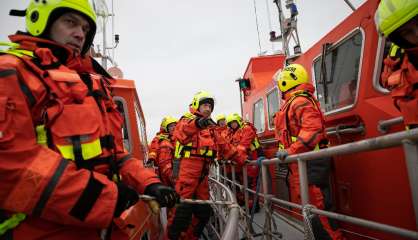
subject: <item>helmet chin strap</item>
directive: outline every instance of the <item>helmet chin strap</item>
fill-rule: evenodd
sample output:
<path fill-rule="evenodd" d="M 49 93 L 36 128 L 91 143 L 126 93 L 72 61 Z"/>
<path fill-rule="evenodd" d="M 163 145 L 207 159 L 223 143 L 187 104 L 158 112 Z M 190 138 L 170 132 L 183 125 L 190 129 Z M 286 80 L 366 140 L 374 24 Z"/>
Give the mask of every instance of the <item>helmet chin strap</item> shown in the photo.
<path fill-rule="evenodd" d="M 24 10 L 20 10 L 12 9 L 11 11 L 10 9 L 9 15 L 12 16 L 25 17 L 26 15 L 26 9 Z"/>

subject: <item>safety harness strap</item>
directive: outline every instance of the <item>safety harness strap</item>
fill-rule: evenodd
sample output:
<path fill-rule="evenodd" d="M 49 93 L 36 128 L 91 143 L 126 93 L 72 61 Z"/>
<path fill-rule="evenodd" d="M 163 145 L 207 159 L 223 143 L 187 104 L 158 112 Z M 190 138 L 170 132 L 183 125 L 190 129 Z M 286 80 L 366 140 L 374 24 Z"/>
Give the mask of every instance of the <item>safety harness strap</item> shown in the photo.
<path fill-rule="evenodd" d="M 61 159 L 61 160 L 54 174 L 51 178 L 46 187 L 42 193 L 41 196 L 38 201 L 32 212 L 32 216 L 40 217 L 45 206 L 53 192 L 58 183 L 66 168 L 69 162 L 65 159 Z"/>
<path fill-rule="evenodd" d="M 103 184 L 94 178 L 93 173 L 90 173 L 90 177 L 86 186 L 80 197 L 76 203 L 73 207 L 70 212 L 70 215 L 82 221 L 84 221 L 93 207 L 100 195 L 103 190 L 104 186 Z"/>
<path fill-rule="evenodd" d="M 78 168 L 81 168 L 82 162 L 83 162 L 82 147 L 79 134 L 71 137 L 71 141 L 73 146 L 74 159 L 76 164 Z"/>

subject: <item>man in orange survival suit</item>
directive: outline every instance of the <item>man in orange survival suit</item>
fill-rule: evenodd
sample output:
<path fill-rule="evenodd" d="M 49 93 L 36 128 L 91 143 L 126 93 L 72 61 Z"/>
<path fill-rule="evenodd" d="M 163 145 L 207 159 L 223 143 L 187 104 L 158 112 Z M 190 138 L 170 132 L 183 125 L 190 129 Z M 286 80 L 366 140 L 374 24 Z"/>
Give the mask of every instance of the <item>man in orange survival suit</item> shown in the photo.
<path fill-rule="evenodd" d="M 172 162 L 174 155 L 174 148 L 173 133 L 177 122 L 176 118 L 169 116 L 165 116 L 162 121 L 160 127 L 160 131 L 154 138 L 151 143 L 149 154 L 149 160 L 153 161 L 158 170 L 158 174 L 162 182 L 163 183 L 168 186 L 173 186 L 172 179 Z"/>
<path fill-rule="evenodd" d="M 259 157 L 264 158 L 264 154 L 259 141 L 256 133 L 256 129 L 251 123 L 243 121 L 241 116 L 237 112 L 232 114 L 228 115 L 226 121 L 227 125 L 230 130 L 230 139 L 231 143 L 239 149 L 246 153 L 246 160 L 257 160 Z M 249 165 L 247 169 L 248 169 L 248 187 L 256 191 L 257 177 L 259 170 L 256 165 Z M 236 168 L 238 178 L 242 184 L 243 183 L 242 178 L 242 168 Z M 239 202 L 243 204 L 243 195 L 241 191 L 237 197 Z M 248 208 L 252 209 L 253 203 L 251 200 Z"/>
<path fill-rule="evenodd" d="M 0 237 L 18 239 L 100 239 L 100 229 L 109 229 L 107 238 L 118 239 L 128 238 L 115 228 L 111 232 L 112 220 L 138 201 L 138 193 L 145 193 L 154 196 L 161 205 L 171 207 L 175 204 L 177 196 L 172 189 L 161 184 L 156 175 L 151 171 L 144 168 L 141 161 L 132 157 L 124 150 L 121 129 L 123 120 L 113 101 L 110 86 L 114 80 L 91 58 L 85 54 L 92 44 L 96 27 L 96 16 L 87 0 L 37 1 L 33 0 L 25 11 L 11 11 L 11 15 L 26 16 L 26 27 L 28 32 L 10 36 L 11 41 L 9 50 L 2 50 L 0 57 L 0 183 L 0 206 L 1 212 Z"/>
<path fill-rule="evenodd" d="M 225 114 L 219 114 L 215 117 L 216 123 L 216 124 L 218 127 L 218 131 L 220 131 L 222 136 L 227 140 L 229 139 L 229 130 L 226 123 L 226 118 Z"/>
<path fill-rule="evenodd" d="M 225 114 L 219 114 L 215 117 L 216 123 L 220 128 L 224 128 L 225 129 L 227 128 L 226 123 L 226 118 Z"/>
<path fill-rule="evenodd" d="M 381 79 L 382 85 L 390 90 L 395 106 L 399 109 L 403 116 L 405 125 L 410 128 L 414 128 L 418 127 L 418 38 L 418 1 L 414 0 L 382 0 L 379 5 L 375 17 L 376 23 L 378 30 L 392 42 L 394 43 L 391 48 L 387 57 L 384 61 L 384 68 Z"/>
<path fill-rule="evenodd" d="M 208 92 L 200 91 L 194 97 L 190 106 L 190 112 L 181 117 L 175 128 L 174 135 L 176 142 L 175 158 L 173 162 L 173 175 L 176 179 L 175 189 L 182 198 L 209 199 L 208 178 L 209 165 L 214 159 L 216 154 L 218 154 L 218 159 L 231 159 L 236 161 L 240 164 L 244 164 L 245 156 L 241 154 L 221 136 L 215 123 L 210 117 L 214 107 L 214 98 Z M 187 229 L 191 221 L 192 215 L 198 219 L 198 223 L 194 226 L 193 239 L 198 239 L 209 219 L 212 213 L 212 208 L 208 205 L 178 204 L 176 210 L 173 223 L 169 228 L 168 233 L 169 239 L 178 239 L 181 233 Z"/>
<path fill-rule="evenodd" d="M 289 155 L 311 151 L 326 146 L 328 142 L 325 135 L 324 118 L 321 111 L 319 103 L 313 95 L 314 91 L 314 87 L 309 81 L 307 72 L 302 65 L 296 64 L 290 64 L 283 69 L 278 77 L 278 87 L 282 93 L 282 97 L 285 101 L 280 110 L 275 116 L 275 128 L 276 136 L 279 142 L 279 149 L 275 156 L 283 161 Z M 329 188 L 330 160 L 326 159 L 322 160 L 308 161 L 308 175 L 310 203 L 321 209 L 329 209 L 329 195 L 327 191 Z M 312 220 L 313 233 L 316 239 L 343 239 L 341 232 L 329 219 L 323 216 L 315 216 Z M 298 167 L 297 163 L 289 163 L 289 175 L 288 179 L 290 187 L 291 202 L 300 202 L 300 185 Z"/>

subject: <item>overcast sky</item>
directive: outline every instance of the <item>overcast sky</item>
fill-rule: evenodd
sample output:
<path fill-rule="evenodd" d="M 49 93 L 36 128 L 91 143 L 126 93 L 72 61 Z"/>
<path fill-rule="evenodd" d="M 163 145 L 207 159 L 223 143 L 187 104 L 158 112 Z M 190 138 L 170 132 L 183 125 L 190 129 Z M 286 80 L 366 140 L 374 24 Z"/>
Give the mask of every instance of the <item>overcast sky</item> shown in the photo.
<path fill-rule="evenodd" d="M 114 0 L 115 24 L 115 33 L 120 34 L 120 43 L 116 51 L 115 59 L 127 79 L 134 79 L 145 115 L 149 142 L 158 130 L 161 119 L 165 115 L 180 116 L 187 111 L 193 95 L 200 90 L 207 90 L 215 96 L 216 102 L 213 116 L 219 113 L 240 112 L 238 87 L 234 80 L 242 76 L 251 57 L 256 56 L 260 53 L 254 10 L 254 0 L 213 0 L 209 1 L 199 0 Z M 350 14 L 351 10 L 343 0 L 296 0 L 299 9 L 298 26 L 302 49 L 304 52 L 337 24 Z M 277 11 L 272 0 L 255 0 L 257 11 L 262 51 L 272 52 L 272 45 L 268 42 L 270 27 L 274 30 L 278 30 Z M 0 41 L 6 41 L 8 35 L 17 29 L 24 30 L 24 18 L 10 17 L 7 12 L 12 8 L 23 10 L 30 1 L 0 0 Z M 365 0 L 350 0 L 356 8 Z M 107 0 L 109 11 L 111 8 L 111 0 Z M 275 50 L 279 49 L 279 45 L 275 45 Z M 98 41 L 103 36 L 98 35 Z"/>

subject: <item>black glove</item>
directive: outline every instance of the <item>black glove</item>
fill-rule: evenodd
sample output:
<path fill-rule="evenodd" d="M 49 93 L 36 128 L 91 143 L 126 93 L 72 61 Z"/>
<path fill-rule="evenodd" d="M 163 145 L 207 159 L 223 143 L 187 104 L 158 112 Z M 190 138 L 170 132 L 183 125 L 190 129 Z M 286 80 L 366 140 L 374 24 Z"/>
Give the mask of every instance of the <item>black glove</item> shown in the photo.
<path fill-rule="evenodd" d="M 196 126 L 201 129 L 203 129 L 209 126 L 216 125 L 216 123 L 210 118 L 197 118 L 195 121 Z"/>
<path fill-rule="evenodd" d="M 138 202 L 139 199 L 138 194 L 136 191 L 125 184 L 121 182 L 119 182 L 118 184 L 117 182 L 118 193 L 118 197 L 115 209 L 114 215 L 115 217 L 119 217 L 122 213 L 122 212 Z"/>
<path fill-rule="evenodd" d="M 288 152 L 286 150 L 282 149 L 281 149 L 276 152 L 276 156 L 279 160 L 284 161 L 288 155 Z"/>
<path fill-rule="evenodd" d="M 154 183 L 146 187 L 144 194 L 149 195 L 155 197 L 157 202 L 159 203 L 160 207 L 166 207 L 171 208 L 175 206 L 175 204 L 179 202 L 179 197 L 177 193 L 171 188 L 160 183 Z"/>

